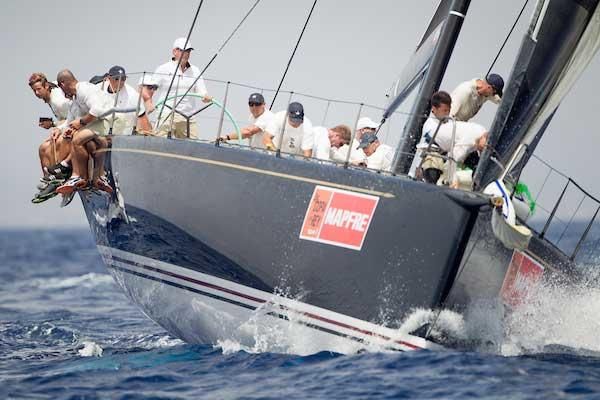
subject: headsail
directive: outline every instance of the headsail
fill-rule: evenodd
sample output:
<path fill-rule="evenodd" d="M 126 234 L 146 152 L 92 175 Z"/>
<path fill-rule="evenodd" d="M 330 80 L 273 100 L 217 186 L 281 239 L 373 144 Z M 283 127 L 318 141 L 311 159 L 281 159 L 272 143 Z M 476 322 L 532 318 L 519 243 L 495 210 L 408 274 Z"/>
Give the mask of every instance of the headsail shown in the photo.
<path fill-rule="evenodd" d="M 404 129 L 403 140 L 400 145 L 394 161 L 394 171 L 401 173 L 407 173 L 412 162 L 414 149 L 420 138 L 422 126 L 429 113 L 429 101 L 432 94 L 439 88 L 463 22 L 466 13 L 470 4 L 470 0 L 447 0 L 441 2 L 416 51 L 395 88 L 395 97 L 383 114 L 384 119 L 393 113 L 419 83 L 422 83 L 409 119 Z"/>
<path fill-rule="evenodd" d="M 439 39 L 451 6 L 452 0 L 441 0 L 439 5 L 413 55 L 403 70 L 400 76 L 394 83 L 388 95 L 391 100 L 383 114 L 383 118 L 387 119 L 411 93 L 414 89 L 422 80 L 429 66 L 431 60 L 434 53 L 435 47 Z"/>
<path fill-rule="evenodd" d="M 504 166 L 509 161 L 522 143 L 528 146 L 527 154 L 531 154 L 539 141 L 561 101 L 590 62 L 600 46 L 600 9 L 597 0 L 539 0 L 529 30 L 524 38 L 499 110 L 490 130 L 489 145 L 496 150 L 493 155 L 489 150 L 485 151 L 480 162 L 475 179 L 477 187 L 484 187 L 501 174 L 501 167 L 489 159 L 492 155 Z M 522 167 L 527 160 L 528 155 L 521 155 L 521 161 L 516 163 Z"/>

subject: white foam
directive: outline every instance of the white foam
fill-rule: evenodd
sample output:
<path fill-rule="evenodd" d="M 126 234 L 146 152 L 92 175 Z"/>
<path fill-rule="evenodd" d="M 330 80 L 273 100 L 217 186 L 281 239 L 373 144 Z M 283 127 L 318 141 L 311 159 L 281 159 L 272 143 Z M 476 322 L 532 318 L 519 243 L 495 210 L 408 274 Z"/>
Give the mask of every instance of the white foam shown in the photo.
<path fill-rule="evenodd" d="M 42 289 L 64 289 L 76 287 L 82 287 L 91 288 L 100 285 L 107 284 L 112 282 L 112 277 L 108 274 L 87 273 L 83 275 L 66 278 L 60 278 L 38 279 L 31 281 L 31 284 Z"/>
<path fill-rule="evenodd" d="M 600 341 L 598 341 L 598 332 L 600 332 L 600 289 L 592 284 L 576 287 L 568 287 L 560 285 L 544 284 L 539 285 L 535 291 L 531 293 L 526 303 L 518 307 L 508 315 L 505 326 L 506 335 L 504 344 L 510 344 L 517 345 L 523 352 L 532 353 L 539 353 L 545 351 L 546 346 L 561 346 L 574 350 L 600 352 Z"/>
<path fill-rule="evenodd" d="M 80 349 L 79 348 L 78 354 L 82 357 L 101 357 L 103 353 L 103 349 L 97 344 L 93 342 L 89 341 L 84 341 L 82 343 L 84 347 Z"/>

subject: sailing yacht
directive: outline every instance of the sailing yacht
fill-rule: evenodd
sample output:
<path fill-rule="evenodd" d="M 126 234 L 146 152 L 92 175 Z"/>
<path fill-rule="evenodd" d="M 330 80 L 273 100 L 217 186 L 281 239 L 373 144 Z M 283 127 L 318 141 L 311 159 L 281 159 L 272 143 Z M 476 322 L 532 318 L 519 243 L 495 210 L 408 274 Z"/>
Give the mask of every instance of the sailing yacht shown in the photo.
<path fill-rule="evenodd" d="M 327 350 L 348 354 L 370 346 L 403 351 L 443 348 L 429 335 L 431 329 L 399 330 L 400 324 L 415 308 L 465 310 L 477 299 L 500 299 L 508 308 L 517 306 L 536 283 L 559 276 L 576 282 L 575 254 L 562 251 L 546 237 L 547 231 L 524 227 L 526 222 L 515 217 L 513 189 L 565 93 L 598 50 L 600 22 L 599 1 L 541 0 L 537 4 L 489 135 L 493 151 L 484 151 L 474 177 L 473 190 L 460 190 L 419 182 L 407 175 L 432 94 L 438 89 L 469 6 L 468 0 L 442 0 L 418 47 L 393 90 L 392 99 L 381 115 L 384 123 L 413 92 L 417 95 L 391 174 L 237 145 L 136 135 L 114 135 L 105 166 L 115 193 L 108 195 L 80 192 L 83 205 L 101 256 L 118 284 L 143 312 L 175 336 L 191 343 L 216 343 L 231 340 L 253 348 L 259 339 L 256 333 L 275 332 L 292 352 L 307 353 Z"/>

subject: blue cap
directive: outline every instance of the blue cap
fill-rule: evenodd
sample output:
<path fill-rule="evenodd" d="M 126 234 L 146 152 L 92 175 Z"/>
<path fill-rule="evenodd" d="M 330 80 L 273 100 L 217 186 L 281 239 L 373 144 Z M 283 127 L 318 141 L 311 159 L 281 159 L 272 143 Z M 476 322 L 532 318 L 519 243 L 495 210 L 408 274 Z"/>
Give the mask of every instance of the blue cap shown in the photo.
<path fill-rule="evenodd" d="M 114 79 L 125 78 L 126 78 L 126 73 L 124 68 L 120 66 L 114 66 L 109 69 L 108 74 L 109 77 Z"/>
<path fill-rule="evenodd" d="M 493 87 L 496 93 L 501 98 L 503 94 L 504 82 L 503 78 L 500 75 L 492 73 L 492 74 L 487 75 L 486 80 L 489 85 Z"/>
<path fill-rule="evenodd" d="M 378 140 L 377 135 L 373 132 L 366 132 L 361 136 L 360 143 L 358 147 L 359 149 L 363 149 L 367 147 L 372 143 Z"/>
<path fill-rule="evenodd" d="M 249 103 L 264 104 L 265 102 L 265 100 L 262 94 L 260 93 L 254 93 L 250 95 L 248 101 Z"/>
<path fill-rule="evenodd" d="M 304 112 L 303 105 L 300 103 L 296 102 L 292 102 L 291 104 L 290 102 L 288 109 L 288 113 L 289 119 L 295 121 L 299 122 L 303 122 L 304 118 Z"/>

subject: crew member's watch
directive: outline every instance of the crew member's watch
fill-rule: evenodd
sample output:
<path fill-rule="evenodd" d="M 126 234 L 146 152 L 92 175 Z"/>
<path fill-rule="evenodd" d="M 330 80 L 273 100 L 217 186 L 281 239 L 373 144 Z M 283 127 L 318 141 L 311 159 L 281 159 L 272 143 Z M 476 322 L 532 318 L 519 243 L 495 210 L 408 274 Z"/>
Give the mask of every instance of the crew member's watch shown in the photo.
<path fill-rule="evenodd" d="M 79 120 L 80 126 L 85 126 L 86 124 L 81 117 Z"/>

